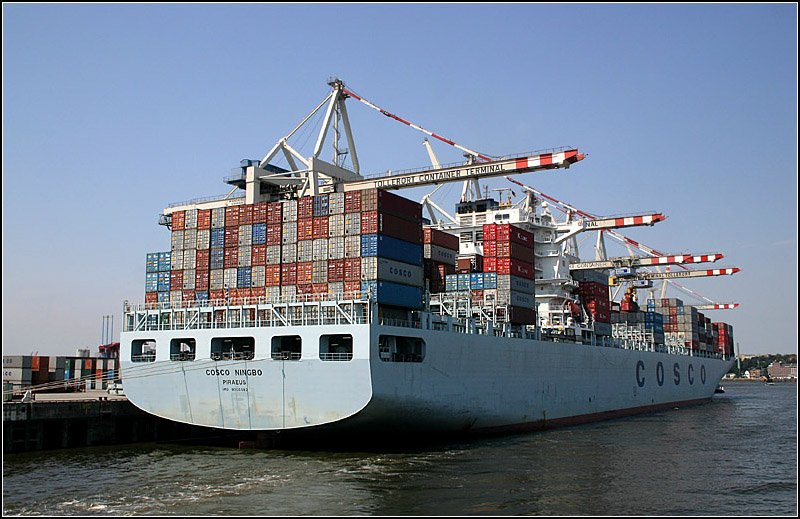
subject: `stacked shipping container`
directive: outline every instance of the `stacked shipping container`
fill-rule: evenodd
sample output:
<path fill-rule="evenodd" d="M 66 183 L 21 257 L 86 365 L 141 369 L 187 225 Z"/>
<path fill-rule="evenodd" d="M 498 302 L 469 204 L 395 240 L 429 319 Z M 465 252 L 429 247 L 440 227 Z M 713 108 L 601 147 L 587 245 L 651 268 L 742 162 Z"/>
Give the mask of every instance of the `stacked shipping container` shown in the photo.
<path fill-rule="evenodd" d="M 3 356 L 3 382 L 19 388 L 30 386 L 42 386 L 44 390 L 62 390 L 66 388 L 105 389 L 109 380 L 113 380 L 118 373 L 118 359 L 114 358 L 47 356 Z M 65 384 L 53 384 L 61 381 Z"/>
<path fill-rule="evenodd" d="M 174 303 L 225 299 L 238 303 L 246 298 L 350 293 L 371 289 L 382 304 L 419 308 L 422 303 L 422 248 L 421 205 L 389 192 L 374 189 L 347 193 L 334 193 L 305 197 L 292 201 L 237 205 L 207 210 L 176 211 L 172 215 L 171 253 L 148 254 L 145 303 L 170 301 Z M 166 272 L 153 270 L 158 254 L 169 254 L 172 260 Z"/>
<path fill-rule="evenodd" d="M 595 322 L 595 334 L 607 336 L 612 335 L 611 318 L 611 306 L 609 294 L 608 276 L 604 270 L 578 270 L 572 272 L 572 276 L 579 284 L 577 292 L 586 311 Z"/>
<path fill-rule="evenodd" d="M 662 299 L 647 299 L 647 309 L 664 315 L 664 326 L 667 345 L 679 346 L 698 351 L 716 352 L 726 354 L 732 354 L 732 345 L 729 353 L 725 350 L 724 344 L 720 349 L 719 338 L 719 332 L 721 327 L 732 335 L 732 327 L 724 323 L 712 323 L 710 318 L 706 316 L 695 307 L 684 304 L 682 300 L 675 298 L 666 298 Z"/>

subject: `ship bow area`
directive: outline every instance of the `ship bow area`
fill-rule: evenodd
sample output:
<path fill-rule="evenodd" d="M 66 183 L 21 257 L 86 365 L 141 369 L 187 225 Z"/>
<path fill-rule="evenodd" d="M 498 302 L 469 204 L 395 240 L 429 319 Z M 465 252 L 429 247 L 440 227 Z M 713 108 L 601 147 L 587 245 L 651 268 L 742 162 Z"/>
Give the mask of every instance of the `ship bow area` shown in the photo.
<path fill-rule="evenodd" d="M 239 430 L 274 430 L 308 428 L 337 422 L 357 413 L 370 401 L 372 393 L 369 359 L 369 325 L 307 326 L 280 331 L 259 329 L 241 330 L 192 330 L 191 334 L 169 331 L 127 332 L 121 335 L 120 363 L 125 393 L 131 402 L 146 412 L 171 420 L 203 426 Z M 231 340 L 235 344 L 254 342 L 255 355 L 222 355 L 212 352 L 220 340 Z M 344 353 L 329 353 L 327 341 L 331 337 L 352 337 L 352 355 Z M 196 347 L 193 360 L 175 351 L 175 343 L 192 338 Z M 275 351 L 276 339 L 286 338 L 301 346 L 290 351 Z M 142 344 L 155 345 L 155 357 L 142 356 L 140 349 Z"/>

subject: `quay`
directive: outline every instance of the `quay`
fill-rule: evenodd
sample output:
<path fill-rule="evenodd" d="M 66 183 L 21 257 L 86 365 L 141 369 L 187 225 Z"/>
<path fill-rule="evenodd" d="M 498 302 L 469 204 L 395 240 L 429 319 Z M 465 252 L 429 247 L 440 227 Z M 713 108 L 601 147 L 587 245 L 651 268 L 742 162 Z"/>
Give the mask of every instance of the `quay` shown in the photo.
<path fill-rule="evenodd" d="M 71 448 L 144 442 L 183 442 L 200 441 L 206 444 L 218 440 L 228 443 L 235 442 L 234 435 L 227 431 L 184 424 L 163 419 L 143 412 L 128 401 L 125 396 L 109 395 L 105 390 L 89 390 L 76 393 L 37 393 L 31 402 L 3 402 L 3 454 L 52 449 Z"/>

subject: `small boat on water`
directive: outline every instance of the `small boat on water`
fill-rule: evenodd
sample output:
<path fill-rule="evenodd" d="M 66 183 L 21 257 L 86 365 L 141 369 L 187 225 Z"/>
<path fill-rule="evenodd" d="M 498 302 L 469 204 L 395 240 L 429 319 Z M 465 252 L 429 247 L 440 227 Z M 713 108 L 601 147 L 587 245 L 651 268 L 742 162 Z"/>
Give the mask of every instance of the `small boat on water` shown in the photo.
<path fill-rule="evenodd" d="M 717 393 L 725 393 L 724 387 L 718 384 L 714 392 Z"/>

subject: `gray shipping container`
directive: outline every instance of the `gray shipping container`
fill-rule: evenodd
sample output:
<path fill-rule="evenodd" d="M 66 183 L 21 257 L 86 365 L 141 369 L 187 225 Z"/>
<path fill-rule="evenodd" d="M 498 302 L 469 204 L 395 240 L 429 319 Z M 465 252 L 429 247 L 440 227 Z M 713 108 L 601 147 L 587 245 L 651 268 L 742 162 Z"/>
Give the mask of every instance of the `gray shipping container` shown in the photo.
<path fill-rule="evenodd" d="M 195 290 L 196 272 L 194 269 L 189 269 L 184 271 L 183 276 L 183 290 Z"/>
<path fill-rule="evenodd" d="M 184 232 L 183 249 L 197 249 L 197 229 L 186 229 Z"/>
<path fill-rule="evenodd" d="M 282 224 L 282 243 L 286 244 L 293 243 L 297 243 L 297 224 L 295 220 L 287 222 L 284 220 L 285 223 Z M 287 216 L 284 212 L 284 218 Z"/>
<path fill-rule="evenodd" d="M 178 303 L 182 302 L 182 290 L 172 290 L 169 292 L 170 296 L 170 303 Z"/>
<path fill-rule="evenodd" d="M 297 202 L 298 201 L 294 200 L 283 202 L 282 209 L 282 222 L 290 222 L 295 224 L 295 238 L 296 236 L 296 231 L 297 209 Z"/>
<path fill-rule="evenodd" d="M 281 248 L 281 259 L 282 263 L 293 263 L 297 261 L 297 243 L 292 243 L 290 244 L 284 244 Z"/>
<path fill-rule="evenodd" d="M 289 298 L 296 296 L 296 285 L 286 285 L 288 286 L 276 287 L 267 287 L 268 294 L 270 288 L 275 289 L 280 289 L 280 295 Z"/>
<path fill-rule="evenodd" d="M 312 283 L 327 283 L 328 261 L 314 261 L 312 265 Z"/>
<path fill-rule="evenodd" d="M 4 366 L 2 372 L 2 381 L 20 384 L 30 385 L 32 377 L 31 367 L 24 368 L 22 367 L 8 367 Z"/>
<path fill-rule="evenodd" d="M 280 245 L 269 245 L 265 247 L 266 253 L 266 265 L 276 265 L 281 263 L 282 253 L 282 249 Z"/>
<path fill-rule="evenodd" d="M 251 266 L 252 256 L 252 248 L 249 244 L 245 246 L 239 246 L 238 252 L 237 265 L 240 267 L 247 267 Z"/>
<path fill-rule="evenodd" d="M 268 300 L 273 300 L 277 301 L 280 297 L 282 292 L 282 287 L 276 286 L 271 286 L 269 287 L 265 287 L 265 297 Z M 294 286 L 291 287 L 294 288 Z"/>
<path fill-rule="evenodd" d="M 210 271 L 209 284 L 209 290 L 220 290 L 224 288 L 224 273 L 223 269 L 216 269 Z"/>
<path fill-rule="evenodd" d="M 173 251 L 178 250 L 184 250 L 184 230 L 173 230 L 171 237 L 171 248 Z"/>
<path fill-rule="evenodd" d="M 345 258 L 355 258 L 360 257 L 361 253 L 361 235 L 356 235 L 354 236 L 346 236 L 344 242 Z"/>
<path fill-rule="evenodd" d="M 182 269 L 187 270 L 196 269 L 196 249 L 187 249 L 183 251 L 183 262 Z"/>
<path fill-rule="evenodd" d="M 251 287 L 260 287 L 265 286 L 265 266 L 253 266 L 251 273 Z"/>
<path fill-rule="evenodd" d="M 182 249 L 181 251 L 173 250 L 171 256 L 171 270 L 183 270 L 183 265 L 184 255 Z"/>
<path fill-rule="evenodd" d="M 328 259 L 334 260 L 343 259 L 345 256 L 345 238 L 342 236 L 337 236 L 328 239 Z"/>
<path fill-rule="evenodd" d="M 328 292 L 331 294 L 342 294 L 344 291 L 344 283 L 342 282 L 330 282 L 328 285 Z"/>
<path fill-rule="evenodd" d="M 334 214 L 329 217 L 328 228 L 328 237 L 340 237 L 345 235 L 345 214 Z"/>
<path fill-rule="evenodd" d="M 225 228 L 225 207 L 219 207 L 211 209 L 211 228 Z"/>
<path fill-rule="evenodd" d="M 203 230 L 197 230 L 197 244 L 196 249 L 210 249 L 210 229 L 205 229 Z"/>
<path fill-rule="evenodd" d="M 533 280 L 511 275 L 497 275 L 497 290 L 514 291 L 529 294 L 535 294 L 535 284 Z"/>
<path fill-rule="evenodd" d="M 329 215 L 344 214 L 344 201 L 345 193 L 334 192 L 329 194 Z"/>
<path fill-rule="evenodd" d="M 361 212 L 356 212 L 354 213 L 346 213 L 344 221 L 344 234 L 347 236 L 353 236 L 360 235 L 361 231 Z"/>
<path fill-rule="evenodd" d="M 317 261 L 328 260 L 328 239 L 326 238 L 313 239 L 312 256 L 312 260 Z"/>
<path fill-rule="evenodd" d="M 304 240 L 297 242 L 297 262 L 305 262 L 312 261 L 313 257 L 313 240 Z"/>
<path fill-rule="evenodd" d="M 424 273 L 422 267 L 399 262 L 385 258 L 375 257 L 366 257 L 361 259 L 361 279 L 365 281 L 379 280 L 384 281 L 388 281 L 401 284 L 421 287 L 423 282 Z"/>
<path fill-rule="evenodd" d="M 237 287 L 237 276 L 238 268 L 228 268 L 223 270 L 223 280 L 224 288 L 232 289 Z"/>
<path fill-rule="evenodd" d="M 239 225 L 238 243 L 239 247 L 252 245 L 252 224 Z"/>
<path fill-rule="evenodd" d="M 197 209 L 190 209 L 185 211 L 185 216 L 184 225 L 185 229 L 197 229 L 197 213 L 198 215 Z"/>
<path fill-rule="evenodd" d="M 435 262 L 444 263 L 455 266 L 456 262 L 457 251 L 456 251 L 432 244 L 423 244 L 423 257 L 431 260 Z"/>

